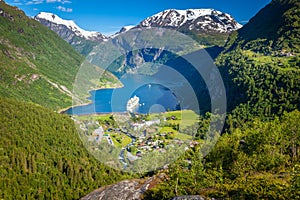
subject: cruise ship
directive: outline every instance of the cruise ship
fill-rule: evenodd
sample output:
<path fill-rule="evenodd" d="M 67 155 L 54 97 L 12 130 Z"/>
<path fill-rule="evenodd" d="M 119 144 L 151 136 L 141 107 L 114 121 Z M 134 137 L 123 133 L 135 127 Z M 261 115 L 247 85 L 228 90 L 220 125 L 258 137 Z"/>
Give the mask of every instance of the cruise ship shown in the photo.
<path fill-rule="evenodd" d="M 139 100 L 140 100 L 138 96 L 137 98 L 136 94 L 134 97 L 130 98 L 128 102 L 127 103 L 127 111 L 133 113 L 135 110 L 139 105 Z"/>

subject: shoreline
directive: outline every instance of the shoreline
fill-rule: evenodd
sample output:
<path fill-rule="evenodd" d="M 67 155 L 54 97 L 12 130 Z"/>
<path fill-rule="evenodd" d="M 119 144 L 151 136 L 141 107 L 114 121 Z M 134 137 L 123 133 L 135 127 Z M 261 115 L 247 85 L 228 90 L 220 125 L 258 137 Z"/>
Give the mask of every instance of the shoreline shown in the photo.
<path fill-rule="evenodd" d="M 62 109 L 57 110 L 57 113 L 61 114 L 65 114 L 65 112 L 71 108 L 81 106 L 85 106 L 91 104 L 92 104 L 93 101 L 88 99 L 88 98 L 92 96 L 90 95 L 84 98 L 89 102 L 83 103 L 81 103 L 76 105 L 72 105 L 65 108 L 60 108 Z M 101 87 L 89 90 L 88 91 L 89 95 L 91 93 L 89 92 L 95 91 L 107 89 L 114 89 L 123 88 L 124 86 L 122 82 L 121 85 L 114 87 L 105 87 L 101 88 Z M 74 98 L 72 95 L 72 103 Z"/>
<path fill-rule="evenodd" d="M 123 115 L 127 115 L 127 112 L 107 112 L 103 113 L 105 112 L 101 113 L 97 112 L 98 113 L 88 114 L 73 115 L 78 117 L 85 116 L 94 116 L 97 117 L 95 116 L 110 115 L 116 115 L 114 114 Z"/>
<path fill-rule="evenodd" d="M 122 112 L 97 112 L 90 114 L 79 114 L 79 115 L 77 114 L 76 116 L 98 116 L 112 114 L 110 115 L 116 114 L 125 115 L 129 112 L 124 111 Z M 174 112 L 192 111 L 194 112 L 194 111 L 189 109 L 185 109 L 183 110 L 173 110 L 157 113 L 150 113 L 153 114 L 166 114 Z M 146 113 L 140 113 L 136 112 L 135 114 L 144 115 L 148 114 Z M 90 104 L 91 103 L 85 103 L 87 104 L 82 104 L 82 106 Z M 73 107 L 71 106 L 68 109 Z M 66 114 L 64 113 L 59 113 L 62 114 Z M 67 114 L 70 115 L 72 114 Z"/>

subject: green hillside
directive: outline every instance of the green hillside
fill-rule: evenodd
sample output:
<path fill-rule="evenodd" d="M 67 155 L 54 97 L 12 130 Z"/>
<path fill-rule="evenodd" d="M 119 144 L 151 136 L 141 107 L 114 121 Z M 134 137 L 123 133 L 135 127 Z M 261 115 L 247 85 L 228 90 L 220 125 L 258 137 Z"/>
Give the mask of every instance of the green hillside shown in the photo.
<path fill-rule="evenodd" d="M 25 101 L 33 102 L 55 110 L 72 105 L 72 97 L 73 83 L 77 72 L 81 64 L 85 58 L 79 54 L 66 42 L 55 33 L 42 25 L 33 19 L 28 18 L 24 13 L 16 7 L 8 6 L 4 1 L 0 1 L 0 81 L 0 96 L 13 98 Z M 104 85 L 106 79 L 104 75 L 101 80 L 91 80 L 96 83 L 99 82 L 99 85 Z M 108 81 L 117 82 L 116 78 L 108 73 Z M 98 66 L 97 70 L 101 70 Z"/>
<path fill-rule="evenodd" d="M 236 39 L 233 44 L 227 44 L 227 47 L 231 50 L 235 48 L 250 49 L 261 52 L 267 54 L 273 53 L 275 51 L 280 51 L 296 53 L 300 53 L 299 46 L 300 48 L 300 2 L 296 0 L 274 0 L 254 16 L 242 29 L 238 30 L 238 34 Z M 236 36 L 231 37 L 235 38 Z"/>
<path fill-rule="evenodd" d="M 253 122 L 244 124 L 244 127 L 240 129 L 235 129 L 230 133 L 224 133 L 210 153 L 204 159 L 201 155 L 201 150 L 197 147 L 193 148 L 174 163 L 170 165 L 167 171 L 168 177 L 161 184 L 147 192 L 144 199 L 149 200 L 165 200 L 170 199 L 175 196 L 186 195 L 200 195 L 207 198 L 224 199 L 299 199 L 300 195 L 300 167 L 299 163 L 300 159 L 299 149 L 300 135 L 300 127 L 299 123 L 300 111 L 294 111 L 290 113 L 286 113 L 280 118 L 267 122 L 263 122 L 259 119 L 255 119 Z"/>
<path fill-rule="evenodd" d="M 118 180 L 128 178 L 129 176 L 106 167 L 89 154 L 84 147 L 74 126 L 74 123 L 68 116 L 57 114 L 50 110 L 36 105 L 0 98 L 0 199 L 78 199 L 94 189 L 101 186 L 113 183 Z"/>
<path fill-rule="evenodd" d="M 55 109 L 71 105 L 71 99 L 61 86 L 65 86 L 70 92 L 72 89 L 72 83 L 79 67 L 84 58 L 74 51 L 71 46 L 66 43 L 53 32 L 44 27 L 34 20 L 29 18 L 21 11 L 18 8 L 9 6 L 2 1 L 0 3 L 1 12 L 0 17 L 0 49 L 1 69 L 0 76 L 2 81 L 0 83 L 0 92 L 1 96 L 13 98 L 32 102 Z"/>
<path fill-rule="evenodd" d="M 262 118 L 267 118 L 283 114 L 284 111 L 291 111 L 300 107 L 300 54 L 299 50 L 300 44 L 300 2 L 296 0 L 274 0 L 249 21 L 244 27 L 231 35 L 225 47 L 226 50 L 217 58 L 217 64 L 223 75 L 226 86 L 229 105 L 230 110 L 233 110 L 234 120 L 238 123 L 250 120 L 252 116 L 258 116 Z"/>

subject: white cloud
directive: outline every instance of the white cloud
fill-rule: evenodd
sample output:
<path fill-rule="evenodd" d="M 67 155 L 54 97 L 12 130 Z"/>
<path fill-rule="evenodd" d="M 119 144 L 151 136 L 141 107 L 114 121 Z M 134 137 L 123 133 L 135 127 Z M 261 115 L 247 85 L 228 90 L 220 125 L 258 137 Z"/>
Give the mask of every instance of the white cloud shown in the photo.
<path fill-rule="evenodd" d="M 32 1 L 28 1 L 24 4 L 27 5 L 34 5 L 41 4 L 45 1 L 43 0 L 30 0 Z"/>
<path fill-rule="evenodd" d="M 70 4 L 73 2 L 70 0 L 13 0 L 11 3 L 11 4 L 16 6 L 19 5 L 35 5 L 45 3 L 55 3 L 66 4 Z"/>
<path fill-rule="evenodd" d="M 69 0 L 46 0 L 46 3 L 62 3 L 60 4 L 73 3 Z"/>
<path fill-rule="evenodd" d="M 68 8 L 61 6 L 57 6 L 59 7 L 55 7 L 59 10 L 65 12 L 71 12 L 74 10 L 72 8 Z"/>
<path fill-rule="evenodd" d="M 9 4 L 16 6 L 23 5 L 25 4 L 19 1 L 21 0 L 14 0 L 13 2 L 9 2 L 9 1 L 6 3 L 11 3 Z"/>

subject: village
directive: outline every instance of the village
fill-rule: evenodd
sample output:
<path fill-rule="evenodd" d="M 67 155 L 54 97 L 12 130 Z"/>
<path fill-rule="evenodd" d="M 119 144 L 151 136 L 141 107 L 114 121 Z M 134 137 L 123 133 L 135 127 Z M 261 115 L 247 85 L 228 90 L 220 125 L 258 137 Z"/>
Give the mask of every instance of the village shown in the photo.
<path fill-rule="evenodd" d="M 113 115 L 102 115 L 97 117 L 97 120 L 93 121 L 86 121 L 80 124 L 80 129 L 86 132 L 86 135 L 90 143 L 95 143 L 99 145 L 103 142 L 105 142 L 114 147 L 120 149 L 119 158 L 120 162 L 125 165 L 143 157 L 144 155 L 155 151 L 163 153 L 169 148 L 176 147 L 173 145 L 180 146 L 185 145 L 186 150 L 187 149 L 200 143 L 191 139 L 193 139 L 191 135 L 184 134 L 179 132 L 179 123 L 181 120 L 178 113 L 170 113 L 163 116 L 156 116 L 151 119 L 146 115 L 135 115 L 131 117 L 130 121 L 125 122 L 122 124 L 116 122 Z"/>

